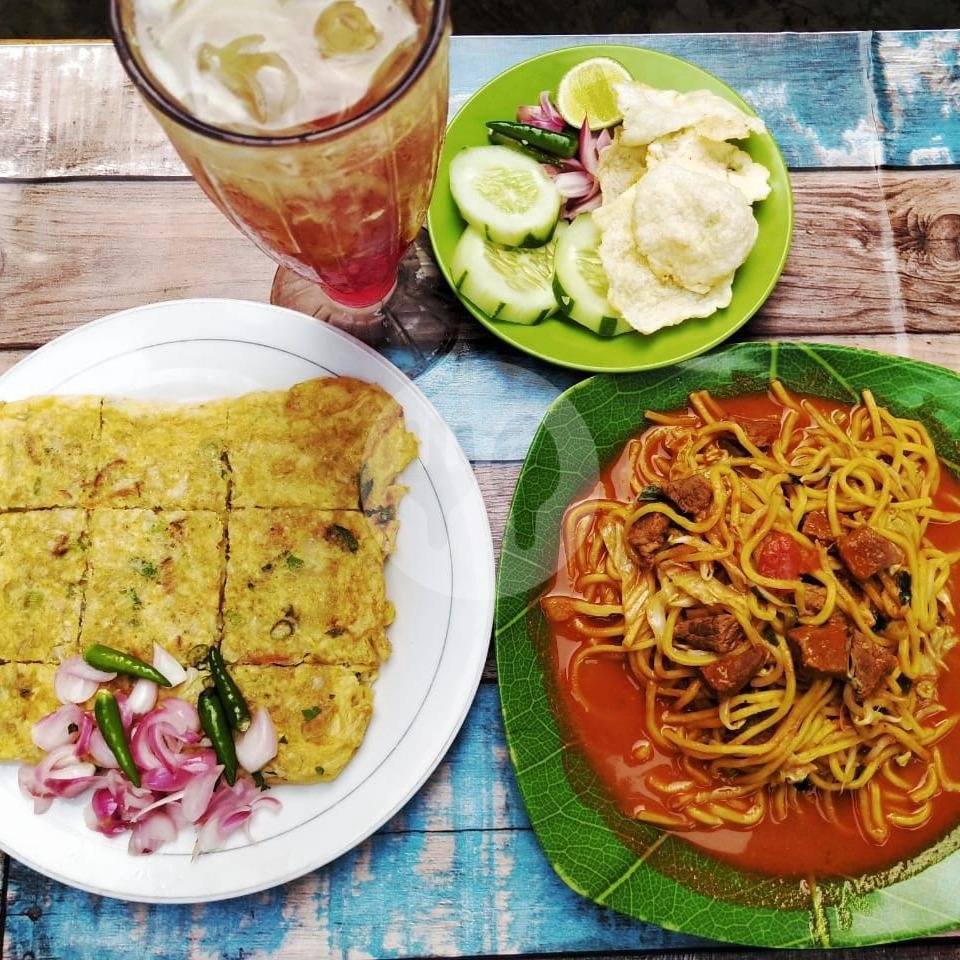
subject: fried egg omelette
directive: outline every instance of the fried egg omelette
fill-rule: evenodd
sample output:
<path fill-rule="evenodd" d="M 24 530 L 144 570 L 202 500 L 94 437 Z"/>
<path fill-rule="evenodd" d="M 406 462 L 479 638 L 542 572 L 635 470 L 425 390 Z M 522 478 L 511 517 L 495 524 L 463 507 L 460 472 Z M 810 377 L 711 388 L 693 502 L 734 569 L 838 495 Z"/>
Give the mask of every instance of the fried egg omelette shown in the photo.
<path fill-rule="evenodd" d="M 0 406 L 0 759 L 36 760 L 29 728 L 57 705 L 52 679 L 58 661 L 98 642 L 149 661 L 156 642 L 189 667 L 213 644 L 220 648 L 251 708 L 267 707 L 279 734 L 279 752 L 266 773 L 271 782 L 310 782 L 334 778 L 361 744 L 373 710 L 373 683 L 391 648 L 386 632 L 395 615 L 384 586 L 384 565 L 396 539 L 399 503 L 407 490 L 395 478 L 417 455 L 417 440 L 406 428 L 400 405 L 378 386 L 347 377 L 310 380 L 285 391 L 262 392 L 203 404 L 164 404 L 91 397 L 40 397 Z M 203 676 L 172 694 L 196 698 Z"/>

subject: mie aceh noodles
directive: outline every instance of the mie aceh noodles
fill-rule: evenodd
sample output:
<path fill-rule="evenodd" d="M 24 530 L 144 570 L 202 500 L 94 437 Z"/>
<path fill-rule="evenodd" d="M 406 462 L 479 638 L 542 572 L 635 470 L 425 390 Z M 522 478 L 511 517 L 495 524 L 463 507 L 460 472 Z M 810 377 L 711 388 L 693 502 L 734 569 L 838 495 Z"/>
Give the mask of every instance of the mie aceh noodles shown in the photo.
<path fill-rule="evenodd" d="M 955 641 L 949 578 L 960 551 L 942 552 L 926 536 L 929 524 L 960 520 L 960 514 L 933 507 L 941 466 L 924 426 L 889 414 L 865 390 L 857 407 L 828 414 L 773 382 L 770 393 L 783 408 L 782 417 L 730 417 L 706 391 L 691 395 L 689 412 L 676 415 L 646 414 L 653 425 L 630 449 L 631 501 L 588 500 L 569 509 L 562 537 L 573 596 L 548 596 L 544 611 L 583 640 L 570 666 L 575 696 L 578 671 L 586 657 L 625 657 L 642 690 L 647 737 L 634 750 L 641 762 L 658 750 L 679 757 L 680 777 L 647 776 L 648 790 L 662 801 L 657 809 L 637 808 L 635 817 L 672 829 L 754 825 L 767 814 L 784 820 L 801 792 L 816 788 L 820 812 L 835 820 L 837 796 L 850 793 L 864 833 L 881 844 L 892 827 L 920 827 L 930 816 L 932 798 L 941 790 L 960 791 L 960 782 L 951 778 L 937 745 L 958 721 L 938 701 L 937 685 L 947 651 Z"/>

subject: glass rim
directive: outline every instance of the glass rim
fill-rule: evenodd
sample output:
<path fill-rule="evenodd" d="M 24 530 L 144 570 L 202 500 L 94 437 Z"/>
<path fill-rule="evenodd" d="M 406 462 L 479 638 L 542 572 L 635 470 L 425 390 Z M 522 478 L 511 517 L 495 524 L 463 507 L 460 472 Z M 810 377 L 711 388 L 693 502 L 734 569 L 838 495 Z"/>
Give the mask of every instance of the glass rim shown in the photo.
<path fill-rule="evenodd" d="M 433 0 L 433 15 L 428 36 L 416 59 L 396 84 L 384 97 L 357 115 L 322 129 L 282 135 L 268 134 L 247 134 L 233 131 L 199 119 L 175 102 L 141 65 L 134 53 L 122 25 L 121 0 L 109 0 L 109 19 L 113 43 L 123 66 L 134 85 L 153 107 L 181 126 L 211 139 L 253 147 L 288 146 L 325 141 L 375 119 L 404 95 L 423 73 L 435 54 L 445 30 L 450 0 Z"/>

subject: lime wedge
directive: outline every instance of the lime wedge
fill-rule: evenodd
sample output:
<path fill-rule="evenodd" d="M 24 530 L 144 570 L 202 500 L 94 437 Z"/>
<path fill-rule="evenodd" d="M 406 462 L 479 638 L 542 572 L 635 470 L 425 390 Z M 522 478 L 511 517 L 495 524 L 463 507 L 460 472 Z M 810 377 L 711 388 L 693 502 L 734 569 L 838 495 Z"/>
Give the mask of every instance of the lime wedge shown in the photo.
<path fill-rule="evenodd" d="M 610 127 L 622 120 L 613 84 L 631 80 L 632 76 L 622 64 L 610 58 L 599 57 L 586 60 L 574 66 L 561 78 L 557 92 L 557 108 L 565 121 L 572 126 L 579 128 L 586 116 L 590 130 L 598 130 Z"/>

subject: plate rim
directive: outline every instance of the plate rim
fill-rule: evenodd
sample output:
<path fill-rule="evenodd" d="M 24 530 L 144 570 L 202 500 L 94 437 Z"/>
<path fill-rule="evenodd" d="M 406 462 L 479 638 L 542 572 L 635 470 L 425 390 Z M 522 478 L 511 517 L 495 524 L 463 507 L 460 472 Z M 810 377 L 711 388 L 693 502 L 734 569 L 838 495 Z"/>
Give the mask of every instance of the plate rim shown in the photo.
<path fill-rule="evenodd" d="M 535 675 L 536 688 L 535 697 L 544 701 L 551 734 L 566 747 L 562 726 L 552 706 L 544 682 L 548 682 L 530 630 L 526 626 L 527 616 L 543 592 L 534 595 L 531 588 L 516 589 L 509 598 L 515 605 L 519 595 L 532 596 L 523 608 L 502 622 L 506 614 L 502 609 L 503 589 L 504 559 L 516 533 L 516 507 L 530 493 L 524 489 L 526 479 L 539 466 L 531 461 L 531 456 L 550 430 L 550 420 L 575 406 L 575 397 L 596 388 L 601 382 L 623 383 L 623 377 L 604 372 L 575 383 L 557 397 L 544 414 L 522 465 L 506 520 L 497 579 L 497 600 L 494 629 L 498 684 L 501 694 L 501 710 L 511 762 L 531 825 L 548 863 L 569 887 L 592 902 L 643 922 L 656 924 L 671 930 L 727 943 L 757 947 L 789 947 L 812 948 L 828 946 L 854 948 L 931 935 L 960 928 L 960 908 L 952 918 L 924 909 L 920 904 L 907 901 L 913 919 L 897 917 L 897 922 L 874 933 L 860 931 L 839 942 L 829 940 L 835 925 L 822 913 L 825 929 L 821 932 L 812 921 L 807 937 L 801 941 L 787 943 L 766 936 L 763 923 L 748 937 L 734 938 L 724 931 L 724 923 L 745 930 L 742 919 L 733 920 L 734 912 L 745 910 L 743 904 L 718 900 L 715 895 L 688 886 L 681 880 L 660 872 L 646 862 L 645 857 L 632 854 L 636 863 L 623 884 L 626 888 L 651 873 L 683 891 L 684 896 L 700 898 L 700 909 L 689 911 L 695 918 L 693 922 L 680 922 L 657 915 L 656 904 L 644 903 L 641 897 L 631 897 L 632 910 L 625 910 L 604 900 L 605 896 L 620 886 L 621 878 L 617 878 L 609 889 L 598 897 L 588 890 L 583 881 L 557 862 L 544 845 L 541 817 L 536 809 L 532 809 L 528 797 L 532 791 L 525 770 L 518 770 L 518 756 L 513 744 L 514 698 L 507 688 L 509 675 L 518 673 L 518 668 L 507 663 L 510 656 L 508 634 L 520 624 L 525 658 L 524 667 Z M 960 372 L 924 361 L 852 346 L 779 340 L 749 340 L 727 344 L 711 354 L 658 369 L 636 371 L 631 378 L 664 377 L 673 369 L 707 364 L 721 353 L 748 356 L 752 350 L 768 351 L 772 372 L 782 374 L 776 365 L 782 353 L 806 354 L 808 363 L 819 365 L 849 390 L 853 390 L 825 362 L 821 354 L 887 361 L 894 360 L 936 379 L 953 380 L 960 389 Z M 919 882 L 942 869 L 954 868 L 960 882 L 960 847 L 937 860 L 867 892 L 851 892 L 851 901 L 878 896 L 887 888 Z M 528 767 L 536 766 L 543 780 L 555 775 L 561 781 L 565 799 L 572 798 L 582 808 L 582 797 L 570 783 L 562 764 L 562 751 L 548 751 L 544 745 L 541 753 L 528 756 Z M 784 907 L 774 912 L 814 917 L 814 912 Z M 943 837 L 915 855 L 910 862 L 916 862 L 943 841 Z M 745 907 L 755 916 L 770 910 L 768 906 L 753 905 Z M 960 422 L 951 427 L 957 435 L 953 443 L 960 450 Z M 620 843 L 608 824 L 603 828 L 610 841 Z M 960 475 L 960 463 L 942 458 L 949 465 Z M 938 917 L 918 924 L 915 914 Z M 949 830 L 947 836 L 960 835 L 960 823 Z M 585 473 L 577 478 L 581 486 L 590 477 Z M 870 908 L 865 906 L 863 916 L 871 916 Z M 534 565 L 540 561 L 535 557 L 526 561 Z M 701 858 L 711 860 L 708 854 L 700 853 Z M 960 402 L 954 406 L 960 415 Z M 537 548 L 542 551 L 545 545 L 538 543 Z"/>
<path fill-rule="evenodd" d="M 460 731 L 473 704 L 483 673 L 491 641 L 495 599 L 495 568 L 488 512 L 473 468 L 454 433 L 419 387 L 381 354 L 345 332 L 300 313 L 261 301 L 216 297 L 196 297 L 154 301 L 119 310 L 77 326 L 37 348 L 0 375 L 0 395 L 24 376 L 32 377 L 36 359 L 57 361 L 57 353 L 113 324 L 121 324 L 141 312 L 175 313 L 197 307 L 234 314 L 221 317 L 225 324 L 237 324 L 237 315 L 246 313 L 252 324 L 260 323 L 256 342 L 241 335 L 239 323 L 230 333 L 237 342 L 289 352 L 272 341 L 282 328 L 262 325 L 264 312 L 318 337 L 301 358 L 319 366 L 328 347 L 322 345 L 323 338 L 332 337 L 340 348 L 363 358 L 364 363 L 373 363 L 380 374 L 397 381 L 401 396 L 384 386 L 401 404 L 405 391 L 443 439 L 442 461 L 445 467 L 456 463 L 458 506 L 471 502 L 460 525 L 468 529 L 476 525 L 486 534 L 470 572 L 481 572 L 481 578 L 472 582 L 475 606 L 480 614 L 470 632 L 471 643 L 457 646 L 457 673 L 464 680 L 457 700 L 446 700 L 434 681 L 425 693 L 422 706 L 380 766 L 353 789 L 359 792 L 401 747 L 415 725 L 423 722 L 423 711 L 432 697 L 441 697 L 440 709 L 447 712 L 446 722 L 439 725 L 444 735 L 433 738 L 433 754 L 421 764 L 387 805 L 327 854 L 301 860 L 295 867 L 249 884 L 212 892 L 172 895 L 125 890 L 87 880 L 33 859 L 29 851 L 17 850 L 4 838 L 0 843 L 3 852 L 46 877 L 87 892 L 129 902 L 180 904 L 215 902 L 246 896 L 277 887 L 324 867 L 364 842 L 400 811 L 418 793 L 443 760 Z M 287 835 L 304 830 L 311 821 L 293 826 L 280 835 L 255 840 L 247 846 L 217 852 L 223 856 L 262 848 Z M 100 363 L 159 344 L 174 343 L 182 338 L 161 335 L 139 345 L 100 358 Z M 452 557 L 449 597 L 452 617 L 458 600 L 456 570 Z M 441 649 L 435 671 L 439 675 L 446 659 L 455 655 L 451 643 Z M 78 372 L 73 358 L 61 358 L 71 377 Z M 453 505 L 438 502 L 446 523 Z M 96 833 L 79 834 L 86 841 L 100 842 Z M 124 847 L 122 858 L 142 864 L 145 858 L 131 858 Z M 17 396 L 38 395 L 36 391 L 24 393 L 13 389 Z M 433 478 L 425 463 L 422 468 L 432 483 Z M 224 339 L 198 336 L 197 340 Z M 310 789 L 298 784 L 293 789 Z"/>
<path fill-rule="evenodd" d="M 453 281 L 448 260 L 437 247 L 435 221 L 438 216 L 441 191 L 449 194 L 449 187 L 438 178 L 427 212 L 427 228 L 434 257 L 447 285 L 462 307 L 487 330 L 509 346 L 535 358 L 563 368 L 596 374 L 632 373 L 664 368 L 700 355 L 727 340 L 745 325 L 765 304 L 780 280 L 792 247 L 795 224 L 795 200 L 790 172 L 780 145 L 768 128 L 764 135 L 772 147 L 782 169 L 786 190 L 786 228 L 778 260 L 763 290 L 733 326 L 696 346 L 661 361 L 604 365 L 557 358 L 537 347 L 516 341 L 504 327 L 504 322 L 495 322 L 460 292 Z M 502 81 L 513 73 L 571 52 L 584 52 L 584 59 L 596 56 L 608 56 L 616 58 L 618 50 L 639 51 L 644 55 L 682 65 L 707 76 L 731 93 L 736 103 L 758 119 L 759 115 L 738 91 L 712 72 L 688 59 L 640 44 L 618 43 L 590 43 L 582 45 L 561 46 L 514 63 L 487 81 L 466 99 L 448 124 L 447 132 L 454 128 L 462 114 L 492 86 Z M 440 166 L 449 165 L 446 139 L 440 155 Z"/>

